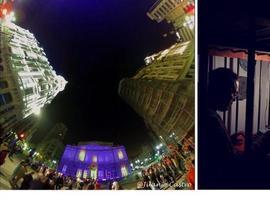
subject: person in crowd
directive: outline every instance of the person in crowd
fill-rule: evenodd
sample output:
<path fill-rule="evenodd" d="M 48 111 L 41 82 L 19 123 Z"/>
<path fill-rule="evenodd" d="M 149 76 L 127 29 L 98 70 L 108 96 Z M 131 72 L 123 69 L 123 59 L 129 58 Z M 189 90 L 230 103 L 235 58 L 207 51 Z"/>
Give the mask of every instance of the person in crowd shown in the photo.
<path fill-rule="evenodd" d="M 120 190 L 120 187 L 119 182 L 115 181 L 114 181 L 112 185 L 112 190 Z"/>
<path fill-rule="evenodd" d="M 136 190 L 144 190 L 144 186 L 143 181 L 138 181 L 137 184 Z"/>
<path fill-rule="evenodd" d="M 231 135 L 231 139 L 233 147 L 234 147 L 235 153 L 239 155 L 243 155 L 245 148 L 245 137 L 244 132 L 237 132 L 239 133 L 234 133 L 236 134 Z"/>
<path fill-rule="evenodd" d="M 11 188 L 17 189 L 19 188 L 17 184 L 20 179 L 24 177 L 27 172 L 27 169 L 28 163 L 27 163 L 24 161 L 23 161 L 19 163 L 13 172 L 12 176 L 11 174 L 10 185 L 13 187 Z"/>
<path fill-rule="evenodd" d="M 5 160 L 8 155 L 9 151 L 8 144 L 4 142 L 0 145 L 0 166 L 2 166 L 5 162 Z"/>
<path fill-rule="evenodd" d="M 46 189 L 45 180 L 46 182 L 45 178 L 43 174 L 37 171 L 38 172 L 35 172 L 33 176 L 33 180 L 30 182 L 30 186 L 29 189 L 32 190 L 42 190 Z"/>
<path fill-rule="evenodd" d="M 60 190 L 63 186 L 64 183 L 63 176 L 60 174 L 59 173 L 55 181 L 55 188 L 56 190 Z"/>
<path fill-rule="evenodd" d="M 157 178 L 155 174 L 152 165 L 150 168 L 149 166 L 148 173 L 150 177 L 150 187 L 154 190 L 159 189 L 159 184 Z"/>
<path fill-rule="evenodd" d="M 185 166 L 187 171 L 186 180 L 188 184 L 189 182 L 190 188 L 191 189 L 193 189 L 194 191 L 195 187 L 195 172 L 194 163 L 194 159 L 193 161 L 189 160 L 190 161 L 187 161 Z"/>
<path fill-rule="evenodd" d="M 30 188 L 30 184 L 33 180 L 33 176 L 34 172 L 32 172 L 25 174 L 23 177 L 23 181 L 20 187 L 20 190 L 26 190 Z"/>
<path fill-rule="evenodd" d="M 109 181 L 107 187 L 108 190 L 111 190 L 112 188 L 112 181 Z"/>
<path fill-rule="evenodd" d="M 101 188 L 101 186 L 98 180 L 96 180 L 95 183 L 95 190 L 100 190 Z"/>
<path fill-rule="evenodd" d="M 146 188 L 146 190 L 150 188 L 149 186 L 150 182 L 150 180 L 148 176 L 148 174 L 146 170 L 143 170 L 142 173 L 144 188 L 145 190 Z"/>

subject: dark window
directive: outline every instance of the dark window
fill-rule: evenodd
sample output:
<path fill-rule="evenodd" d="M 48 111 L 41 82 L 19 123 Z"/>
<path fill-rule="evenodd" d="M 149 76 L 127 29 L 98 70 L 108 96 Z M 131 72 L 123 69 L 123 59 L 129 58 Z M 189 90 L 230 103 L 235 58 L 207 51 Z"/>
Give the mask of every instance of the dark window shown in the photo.
<path fill-rule="evenodd" d="M 2 65 L 0 63 L 0 71 L 3 71 L 4 69 Z"/>
<path fill-rule="evenodd" d="M 10 116 L 7 120 L 6 118 L 5 123 L 7 123 L 16 118 L 16 115 L 14 115 Z"/>
<path fill-rule="evenodd" d="M 0 81 L 0 89 L 4 89 L 8 87 L 8 82 L 6 81 Z"/>
<path fill-rule="evenodd" d="M 28 95 L 33 94 L 33 88 L 28 88 L 24 90 L 25 95 Z"/>
<path fill-rule="evenodd" d="M 12 97 L 10 93 L 6 93 L 4 94 L 0 94 L 0 106 L 7 104 L 11 102 L 12 102 Z"/>
<path fill-rule="evenodd" d="M 12 111 L 12 110 L 16 107 L 13 106 L 9 107 L 0 112 L 0 116 L 8 112 Z"/>

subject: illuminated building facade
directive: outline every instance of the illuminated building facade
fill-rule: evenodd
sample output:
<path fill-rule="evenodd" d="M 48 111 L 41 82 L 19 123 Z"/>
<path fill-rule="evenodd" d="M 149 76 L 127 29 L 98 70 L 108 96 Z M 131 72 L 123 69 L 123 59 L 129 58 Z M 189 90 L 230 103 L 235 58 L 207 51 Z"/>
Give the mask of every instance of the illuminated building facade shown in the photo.
<path fill-rule="evenodd" d="M 195 97 L 194 95 L 195 87 L 193 79 L 185 79 L 174 82 L 168 81 L 141 79 L 123 79 L 120 84 L 120 94 L 131 107 L 141 116 L 145 119 L 145 121 L 151 129 L 153 133 L 155 133 L 157 138 L 161 136 L 163 140 L 168 140 L 170 135 L 174 133 L 179 140 L 185 137 L 185 135 L 194 127 L 194 119 Z"/>
<path fill-rule="evenodd" d="M 176 80 L 180 80 L 184 78 L 193 78 L 195 73 L 194 68 L 194 41 L 187 41 L 189 42 L 176 43 L 170 47 L 151 56 L 145 58 L 145 62 L 146 66 L 142 67 L 133 78 L 138 79 L 145 79 L 166 80 L 170 80 L 174 81 Z"/>
<path fill-rule="evenodd" d="M 194 16 L 194 2 L 182 0 L 177 1 L 173 0 L 159 0 L 149 11 L 148 16 L 152 19 L 160 22 L 164 19 L 172 23 L 177 31 L 183 28 L 187 28 L 193 33 L 188 36 L 181 35 L 182 39 L 168 48 L 145 58 L 145 65 L 131 78 L 125 78 L 120 81 L 118 94 L 145 120 L 147 126 L 150 130 L 151 136 L 153 138 L 159 139 L 162 143 L 167 144 L 172 140 L 172 136 L 176 140 L 181 140 L 194 130 L 195 100 L 195 64 L 194 31 L 194 27 L 186 26 L 185 17 Z"/>
<path fill-rule="evenodd" d="M 12 23 L 2 20 L 0 23 L 0 125 L 4 132 L 10 131 L 16 123 L 34 113 L 38 114 L 43 106 L 50 103 L 59 92 L 64 90 L 66 83 L 67 83 L 63 77 L 56 74 L 49 62 L 43 49 L 39 45 L 33 34 L 26 30 Z"/>
<path fill-rule="evenodd" d="M 175 30 L 175 32 L 180 41 L 188 41 L 193 39 L 194 37 L 194 9 L 195 7 L 194 0 L 158 0 L 150 9 L 147 14 L 151 19 L 157 21 L 158 23 L 164 20 L 168 21 L 167 22 L 172 24 Z"/>
<path fill-rule="evenodd" d="M 108 145 L 102 145 L 93 143 L 91 144 L 81 145 L 75 146 L 67 145 L 64 152 L 62 157 L 58 166 L 58 171 L 68 176 L 80 178 L 89 178 L 96 179 L 100 181 L 114 180 L 118 180 L 126 176 L 130 173 L 130 169 L 129 162 L 124 146 L 118 146 L 116 147 Z"/>

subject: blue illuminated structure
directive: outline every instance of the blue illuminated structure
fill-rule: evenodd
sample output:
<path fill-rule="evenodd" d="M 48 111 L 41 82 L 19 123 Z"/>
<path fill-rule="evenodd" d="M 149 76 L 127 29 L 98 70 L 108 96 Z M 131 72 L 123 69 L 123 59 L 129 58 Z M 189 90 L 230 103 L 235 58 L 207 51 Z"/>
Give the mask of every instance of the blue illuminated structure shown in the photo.
<path fill-rule="evenodd" d="M 115 147 L 110 145 L 90 144 L 85 145 L 74 146 L 68 145 L 66 146 L 65 150 L 58 166 L 58 172 L 60 172 L 67 176 L 70 176 L 80 178 L 89 178 L 96 179 L 100 181 L 114 180 L 118 180 L 130 174 L 130 166 L 128 158 L 124 146 L 119 146 Z"/>

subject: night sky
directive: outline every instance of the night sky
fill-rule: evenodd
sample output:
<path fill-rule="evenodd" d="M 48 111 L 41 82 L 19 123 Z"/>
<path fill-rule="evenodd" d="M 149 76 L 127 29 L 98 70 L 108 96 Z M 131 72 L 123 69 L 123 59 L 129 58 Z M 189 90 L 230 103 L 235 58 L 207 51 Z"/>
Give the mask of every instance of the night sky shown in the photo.
<path fill-rule="evenodd" d="M 120 80 L 125 77 L 131 77 L 144 63 L 145 57 L 170 46 L 175 38 L 171 36 L 164 39 L 163 34 L 170 32 L 171 26 L 164 22 L 159 24 L 147 17 L 146 13 L 156 0 L 37 0 L 17 0 L 15 10 L 18 25 L 27 29 L 34 34 L 44 49 L 51 64 L 58 74 L 62 75 L 68 82 L 64 91 L 58 94 L 51 104 L 46 107 L 41 116 L 42 124 L 40 131 L 47 132 L 56 122 L 62 122 L 69 128 L 65 143 L 74 144 L 80 141 L 106 141 L 124 145 L 130 156 L 137 154 L 142 146 L 151 142 L 142 118 L 137 115 L 118 95 L 118 85 Z"/>

